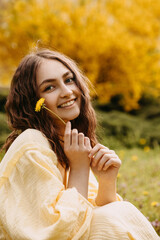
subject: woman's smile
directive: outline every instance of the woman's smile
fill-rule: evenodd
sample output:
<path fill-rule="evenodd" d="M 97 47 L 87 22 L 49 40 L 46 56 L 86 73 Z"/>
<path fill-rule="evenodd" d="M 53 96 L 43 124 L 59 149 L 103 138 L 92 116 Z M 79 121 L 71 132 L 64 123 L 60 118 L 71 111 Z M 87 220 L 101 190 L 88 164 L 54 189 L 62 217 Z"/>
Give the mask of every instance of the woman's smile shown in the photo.
<path fill-rule="evenodd" d="M 76 97 L 75 99 L 67 101 L 64 103 L 59 105 L 58 108 L 67 108 L 67 109 L 71 107 L 72 107 L 76 100 Z"/>

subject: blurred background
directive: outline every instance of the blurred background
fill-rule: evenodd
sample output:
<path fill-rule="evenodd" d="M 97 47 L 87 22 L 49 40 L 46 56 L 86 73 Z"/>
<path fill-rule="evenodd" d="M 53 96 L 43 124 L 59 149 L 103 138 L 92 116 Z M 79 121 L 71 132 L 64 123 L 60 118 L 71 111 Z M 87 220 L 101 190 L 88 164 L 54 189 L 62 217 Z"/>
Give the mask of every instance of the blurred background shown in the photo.
<path fill-rule="evenodd" d="M 7 125 L 7 121 L 4 108 L 12 76 L 21 58 L 33 50 L 38 47 L 48 48 L 62 52 L 75 60 L 94 86 L 94 90 L 90 89 L 93 100 L 93 104 L 96 110 L 99 124 L 97 131 L 101 142 L 118 153 L 123 162 L 118 178 L 118 191 L 124 199 L 128 200 L 135 204 L 150 220 L 158 233 L 160 234 L 160 218 L 158 211 L 160 212 L 160 151 L 159 147 L 160 141 L 160 1 L 143 0 L 26 0 L 1 0 L 0 3 L 0 145 L 2 146 L 10 130 Z M 0 153 L 2 158 L 4 153 Z"/>

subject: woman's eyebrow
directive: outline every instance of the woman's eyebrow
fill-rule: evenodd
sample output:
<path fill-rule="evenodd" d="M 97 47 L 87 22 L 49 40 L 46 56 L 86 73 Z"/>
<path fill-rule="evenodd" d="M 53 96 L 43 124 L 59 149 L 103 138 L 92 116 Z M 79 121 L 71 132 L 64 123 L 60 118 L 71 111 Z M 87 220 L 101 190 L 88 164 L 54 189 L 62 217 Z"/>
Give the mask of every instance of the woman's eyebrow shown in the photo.
<path fill-rule="evenodd" d="M 48 83 L 55 82 L 57 80 L 55 79 L 51 79 L 53 78 L 49 79 L 46 79 L 40 84 L 38 88 L 40 88 L 43 84 Z"/>
<path fill-rule="evenodd" d="M 64 78 L 69 75 L 72 74 L 72 75 L 74 74 L 70 71 L 66 71 L 68 72 L 64 73 L 62 77 Z"/>
<path fill-rule="evenodd" d="M 51 79 L 46 79 L 39 85 L 39 89 L 43 84 L 47 83 L 54 82 L 57 80 L 53 78 L 49 78 Z M 73 74 L 71 71 L 68 71 L 64 73 L 62 77 L 63 79 L 70 74 L 74 75 Z"/>

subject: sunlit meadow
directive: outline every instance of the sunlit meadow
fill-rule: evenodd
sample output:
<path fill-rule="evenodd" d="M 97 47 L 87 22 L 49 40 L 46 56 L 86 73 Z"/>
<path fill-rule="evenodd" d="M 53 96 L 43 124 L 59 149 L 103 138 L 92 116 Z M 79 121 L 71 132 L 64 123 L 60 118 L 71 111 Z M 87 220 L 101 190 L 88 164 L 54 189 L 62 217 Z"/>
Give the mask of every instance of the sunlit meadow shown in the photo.
<path fill-rule="evenodd" d="M 160 235 L 160 152 L 158 148 L 153 150 L 146 146 L 143 150 L 137 148 L 129 150 L 128 149 L 118 150 L 117 153 L 122 161 L 122 165 L 120 171 L 118 175 L 118 192 L 123 198 L 125 200 L 129 201 L 135 205 L 152 223 L 152 224 Z"/>

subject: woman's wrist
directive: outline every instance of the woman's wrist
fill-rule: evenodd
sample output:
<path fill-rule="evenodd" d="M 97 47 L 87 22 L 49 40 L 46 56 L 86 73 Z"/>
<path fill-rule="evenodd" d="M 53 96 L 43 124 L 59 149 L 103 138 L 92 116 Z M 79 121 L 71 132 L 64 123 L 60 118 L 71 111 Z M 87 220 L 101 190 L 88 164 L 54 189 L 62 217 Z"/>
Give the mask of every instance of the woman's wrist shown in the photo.
<path fill-rule="evenodd" d="M 116 190 L 116 182 L 114 181 L 115 182 L 111 182 L 107 184 L 105 183 L 107 182 L 104 182 L 100 181 L 99 184 L 98 193 L 95 201 L 98 206 L 102 206 L 112 202 L 117 201 Z"/>
<path fill-rule="evenodd" d="M 75 187 L 79 193 L 85 197 L 87 200 L 88 196 L 88 190 L 89 174 L 89 168 L 87 169 L 88 168 L 83 168 L 77 169 L 73 168 L 69 170 L 71 171 L 70 172 L 68 182 L 68 188 Z"/>

